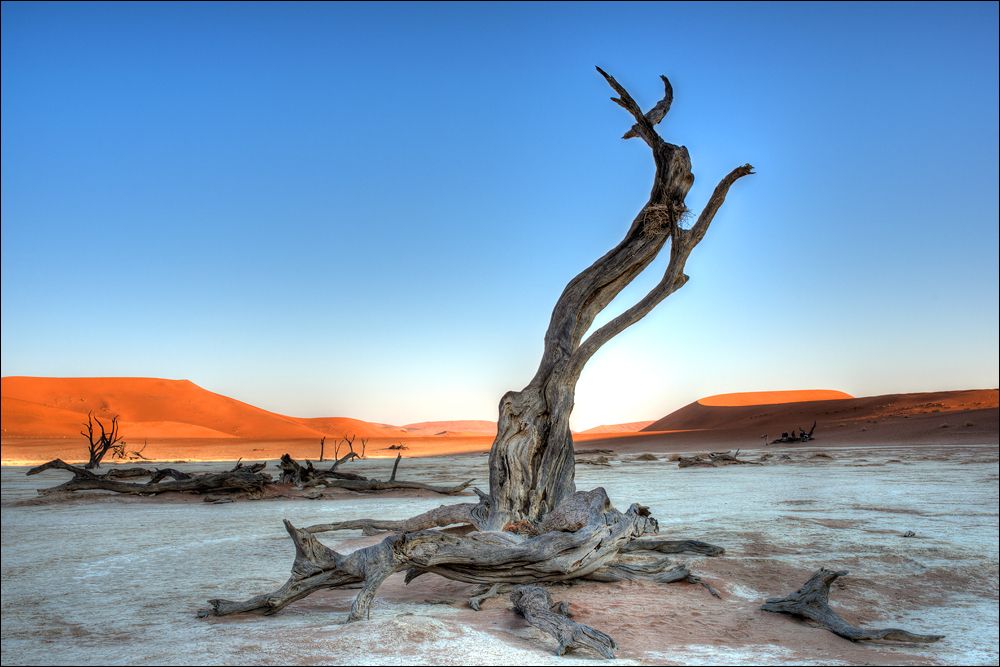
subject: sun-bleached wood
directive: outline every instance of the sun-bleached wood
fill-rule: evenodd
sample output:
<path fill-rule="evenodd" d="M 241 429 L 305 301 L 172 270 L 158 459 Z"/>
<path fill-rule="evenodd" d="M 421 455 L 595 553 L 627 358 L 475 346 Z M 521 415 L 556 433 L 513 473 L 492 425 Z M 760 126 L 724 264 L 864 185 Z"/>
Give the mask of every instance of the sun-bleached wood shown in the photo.
<path fill-rule="evenodd" d="M 633 505 L 624 513 L 613 508 L 603 488 L 587 492 L 577 492 L 568 497 L 549 515 L 550 531 L 532 538 L 508 532 L 473 532 L 463 536 L 429 530 L 389 535 L 379 544 L 342 555 L 320 543 L 314 535 L 285 521 L 285 526 L 295 545 L 296 554 L 290 579 L 279 589 L 239 602 L 220 599 L 210 600 L 211 609 L 202 610 L 201 615 L 222 616 L 237 613 L 273 614 L 293 602 L 319 590 L 364 584 L 352 606 L 347 622 L 365 619 L 378 586 L 392 573 L 407 570 L 406 583 L 426 573 L 434 573 L 452 580 L 478 584 L 510 583 L 523 584 L 562 581 L 586 577 L 613 560 L 622 546 L 645 533 L 655 531 L 658 525 L 645 507 Z"/>
<path fill-rule="evenodd" d="M 851 626 L 828 606 L 830 585 L 839 577 L 847 575 L 848 571 L 834 571 L 822 568 L 815 572 L 805 584 L 796 592 L 785 597 L 768 599 L 760 608 L 765 611 L 785 613 L 811 619 L 839 636 L 856 641 L 861 640 L 888 640 L 919 643 L 931 643 L 943 639 L 945 635 L 924 635 L 893 628 L 866 630 Z"/>

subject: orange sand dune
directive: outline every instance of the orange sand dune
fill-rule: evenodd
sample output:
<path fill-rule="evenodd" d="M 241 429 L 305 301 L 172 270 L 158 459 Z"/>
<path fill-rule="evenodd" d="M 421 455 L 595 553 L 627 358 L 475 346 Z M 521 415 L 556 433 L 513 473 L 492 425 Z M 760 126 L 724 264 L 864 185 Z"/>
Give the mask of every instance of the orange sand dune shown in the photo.
<path fill-rule="evenodd" d="M 990 408 L 998 407 L 998 391 L 994 389 L 890 395 L 859 398 L 848 398 L 794 402 L 777 402 L 769 404 L 706 404 L 704 399 L 692 403 L 651 424 L 644 431 L 670 431 L 752 427 L 776 438 L 781 432 L 810 427 L 813 422 L 836 422 L 864 420 L 893 417 L 903 418 L 924 412 Z"/>
<path fill-rule="evenodd" d="M 389 446 L 406 445 L 405 457 L 488 451 L 496 432 L 496 423 L 482 420 L 425 422 L 396 427 L 346 418 L 294 418 L 270 412 L 202 389 L 191 382 L 148 378 L 36 378 L 10 377 L 2 379 L 2 462 L 42 462 L 58 457 L 75 461 L 86 452 L 79 432 L 90 410 L 103 419 L 120 414 L 121 433 L 132 446 L 149 441 L 144 455 L 159 460 L 275 459 L 287 451 L 297 458 L 317 459 L 322 436 L 367 438 L 367 456 L 396 456 Z M 817 425 L 813 446 L 951 443 L 998 443 L 1000 391 L 991 389 L 853 398 L 840 392 L 818 390 L 719 395 L 694 402 L 637 431 L 628 431 L 645 423 L 603 426 L 575 436 L 588 447 L 604 446 L 623 451 L 685 451 L 760 446 L 765 434 L 772 440 L 787 432 Z M 328 441 L 326 455 L 334 453 Z"/>
<path fill-rule="evenodd" d="M 77 434 L 90 411 L 100 418 L 120 417 L 123 435 L 133 439 L 152 437 L 190 437 L 197 431 L 197 437 L 234 437 L 255 439 L 320 438 L 326 434 L 297 421 L 206 390 L 189 381 L 148 378 L 55 378 L 3 377 L 1 394 L 4 398 L 33 403 L 37 406 L 28 418 L 29 409 L 6 399 L 3 404 L 3 427 L 5 437 L 54 437 Z"/>
<path fill-rule="evenodd" d="M 341 438 L 357 437 L 362 438 L 399 438 L 408 436 L 408 432 L 392 427 L 385 427 L 356 419 L 348 418 L 291 418 L 299 423 L 326 435 Z"/>
<path fill-rule="evenodd" d="M 777 404 L 827 400 L 850 399 L 854 397 L 846 393 L 832 390 L 793 390 L 786 391 L 745 392 L 715 395 L 700 399 L 696 402 L 706 406 L 740 406 Z"/>
<path fill-rule="evenodd" d="M 640 421 L 620 424 L 606 425 L 601 425 L 579 432 L 580 435 L 598 434 L 627 433 L 640 431 L 654 423 L 653 421 Z"/>

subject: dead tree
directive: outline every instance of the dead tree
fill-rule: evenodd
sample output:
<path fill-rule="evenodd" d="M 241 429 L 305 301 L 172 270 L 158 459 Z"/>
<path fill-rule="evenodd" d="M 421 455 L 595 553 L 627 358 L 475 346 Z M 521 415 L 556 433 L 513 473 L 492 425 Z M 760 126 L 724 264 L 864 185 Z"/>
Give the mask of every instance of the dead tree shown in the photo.
<path fill-rule="evenodd" d="M 568 284 L 555 306 L 547 332 L 542 359 L 534 378 L 521 392 L 508 392 L 500 401 L 498 431 L 490 453 L 490 494 L 481 493 L 478 505 L 447 508 L 390 526 L 369 519 L 368 526 L 410 531 L 389 536 L 379 544 L 343 556 L 319 543 L 311 532 L 341 528 L 345 522 L 298 529 L 285 521 L 297 551 L 291 577 L 281 589 L 240 602 L 215 599 L 205 616 L 247 612 L 270 614 L 318 589 L 364 584 L 347 620 L 365 619 L 377 587 L 391 573 L 407 569 L 407 582 L 428 571 L 455 580 L 485 585 L 529 584 L 587 578 L 606 581 L 646 578 L 656 581 L 699 581 L 685 568 L 655 553 L 668 545 L 652 542 L 635 550 L 647 555 L 642 563 L 628 562 L 632 553 L 619 554 L 625 546 L 658 526 L 645 507 L 633 504 L 624 514 L 613 508 L 603 489 L 577 493 L 574 480 L 574 452 L 569 423 L 577 381 L 585 364 L 602 345 L 640 319 L 689 280 L 682 270 L 691 252 L 703 238 L 733 183 L 754 171 L 749 164 L 736 168 L 719 183 L 701 214 L 689 228 L 683 224 L 689 212 L 684 200 L 694 180 L 687 148 L 664 142 L 653 128 L 669 110 L 674 95 L 669 81 L 664 77 L 665 96 L 645 115 L 623 87 L 598 68 L 619 97 L 611 99 L 630 113 L 636 122 L 624 138 L 639 137 L 651 148 L 655 169 L 652 192 L 620 243 Z M 661 280 L 645 297 L 584 339 L 596 316 L 651 263 L 669 241 L 670 261 Z M 420 529 L 448 524 L 466 520 L 478 530 L 464 535 Z"/>
<path fill-rule="evenodd" d="M 92 412 L 88 412 L 88 421 L 85 425 L 87 431 L 79 432 L 89 440 L 89 461 L 84 467 L 88 469 L 100 468 L 101 460 L 109 451 L 113 451 L 112 458 L 117 454 L 119 459 L 124 457 L 126 444 L 119 433 L 118 421 L 119 417 L 113 416 L 110 433 L 106 430 L 103 424 Z M 95 438 L 94 424 L 95 420 L 102 433 Z"/>
<path fill-rule="evenodd" d="M 575 490 L 573 446 L 569 423 L 577 382 L 584 366 L 602 345 L 649 313 L 654 307 L 688 281 L 683 269 L 691 252 L 703 238 L 732 185 L 741 177 L 754 173 L 749 163 L 737 168 L 723 178 L 692 226 L 684 228 L 689 210 L 684 200 L 694 180 L 687 148 L 663 141 L 654 128 L 670 110 L 674 94 L 667 77 L 662 77 L 665 89 L 664 98 L 645 115 L 629 94 L 614 78 L 597 68 L 618 95 L 611 99 L 630 113 L 636 122 L 623 138 L 641 138 L 651 149 L 656 172 L 648 203 L 638 212 L 622 242 L 569 282 L 556 304 L 546 333 L 543 356 L 535 376 L 522 391 L 506 393 L 500 403 L 497 435 L 490 454 L 490 513 L 483 528 L 498 530 L 512 521 L 538 521 Z M 634 305 L 583 339 L 597 315 L 655 259 L 669 241 L 669 264 L 657 285 Z"/>

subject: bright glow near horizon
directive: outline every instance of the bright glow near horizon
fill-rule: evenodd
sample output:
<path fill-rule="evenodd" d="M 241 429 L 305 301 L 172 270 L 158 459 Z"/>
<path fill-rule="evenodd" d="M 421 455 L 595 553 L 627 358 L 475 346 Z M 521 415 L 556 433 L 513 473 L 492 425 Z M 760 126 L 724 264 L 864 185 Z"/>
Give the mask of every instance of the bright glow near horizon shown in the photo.
<path fill-rule="evenodd" d="M 998 4 L 526 4 L 2 4 L 2 375 L 179 377 L 266 409 L 298 416 L 345 416 L 394 424 L 443 419 L 493 419 L 502 393 L 525 386 L 535 371 L 551 309 L 567 281 L 618 242 L 647 198 L 654 166 L 644 143 L 618 139 L 631 124 L 593 65 L 612 73 L 646 109 L 662 96 L 659 73 L 671 77 L 676 101 L 659 130 L 666 140 L 689 147 L 697 181 L 687 201 L 698 212 L 721 177 L 747 161 L 758 173 L 738 182 L 686 269 L 692 281 L 592 358 L 579 384 L 573 427 L 654 419 L 703 396 L 727 392 L 825 388 L 860 395 L 989 387 L 999 385 Z M 608 309 L 620 313 L 654 283 L 657 263 Z"/>

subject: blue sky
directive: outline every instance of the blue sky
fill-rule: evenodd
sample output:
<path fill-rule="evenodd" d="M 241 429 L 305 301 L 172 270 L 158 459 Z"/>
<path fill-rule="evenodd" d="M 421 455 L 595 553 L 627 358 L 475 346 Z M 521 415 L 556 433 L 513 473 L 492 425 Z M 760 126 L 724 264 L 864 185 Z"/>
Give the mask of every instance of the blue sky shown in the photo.
<path fill-rule="evenodd" d="M 178 377 L 264 408 L 298 416 L 347 416 L 395 424 L 436 419 L 494 419 L 501 394 L 526 385 L 537 365 L 551 308 L 566 282 L 619 241 L 648 196 L 654 165 L 645 144 L 619 139 L 631 122 L 594 66 L 613 74 L 645 109 L 662 97 L 661 73 L 672 79 L 676 101 L 659 129 L 665 140 L 689 147 L 696 179 L 687 204 L 698 211 L 722 175 L 748 161 L 758 173 L 738 182 L 686 269 L 691 282 L 593 357 L 578 386 L 573 428 L 660 417 L 704 395 L 738 391 L 827 388 L 859 395 L 990 387 L 1000 385 L 998 219 L 998 3 L 782 4 L 52 4 L 2 3 L 2 345 L 2 375 Z M 657 281 L 659 262 L 616 300 L 598 324 L 630 305 Z"/>

